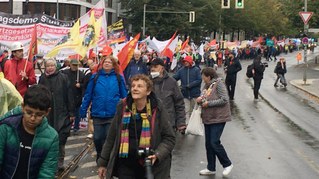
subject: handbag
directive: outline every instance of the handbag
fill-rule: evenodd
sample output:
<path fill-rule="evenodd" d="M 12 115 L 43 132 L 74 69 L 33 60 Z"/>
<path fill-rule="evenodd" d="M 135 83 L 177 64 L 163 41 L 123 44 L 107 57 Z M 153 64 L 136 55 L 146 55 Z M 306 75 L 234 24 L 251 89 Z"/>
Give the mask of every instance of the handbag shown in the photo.
<path fill-rule="evenodd" d="M 189 122 L 186 129 L 186 134 L 189 134 L 203 136 L 204 134 L 204 126 L 202 122 L 201 115 L 201 107 L 197 104 L 196 104 L 194 109 L 191 114 Z"/>

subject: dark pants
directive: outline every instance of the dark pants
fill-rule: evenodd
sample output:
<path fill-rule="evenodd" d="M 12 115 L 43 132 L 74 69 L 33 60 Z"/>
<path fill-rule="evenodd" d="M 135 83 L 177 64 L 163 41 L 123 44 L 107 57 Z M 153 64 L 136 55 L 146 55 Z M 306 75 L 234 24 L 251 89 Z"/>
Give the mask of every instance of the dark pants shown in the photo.
<path fill-rule="evenodd" d="M 97 159 L 99 158 L 104 144 L 107 136 L 110 125 L 110 123 L 106 123 L 102 124 L 93 124 L 94 128 L 94 132 L 93 136 L 95 148 L 96 148 L 97 155 Z M 93 121 L 94 123 L 94 119 L 93 117 Z"/>
<path fill-rule="evenodd" d="M 225 82 L 229 96 L 230 100 L 233 100 L 234 98 L 235 89 L 237 76 L 235 75 L 227 75 L 225 81 Z"/>
<path fill-rule="evenodd" d="M 76 107 L 75 110 L 75 115 L 74 126 L 73 127 L 74 131 L 76 131 L 80 129 L 80 107 Z"/>
<path fill-rule="evenodd" d="M 207 169 L 211 171 L 216 171 L 216 156 L 224 168 L 229 166 L 232 164 L 229 158 L 228 157 L 226 152 L 220 140 L 224 127 L 226 123 L 217 123 L 219 124 L 214 124 L 204 125 L 205 127 L 205 139 L 206 153 L 208 165 L 207 164 Z"/>
<path fill-rule="evenodd" d="M 262 79 L 258 79 L 254 78 L 254 98 L 257 99 L 258 99 L 258 95 L 261 84 Z"/>
<path fill-rule="evenodd" d="M 280 81 L 285 87 L 287 84 L 284 74 L 277 74 L 277 78 L 275 82 L 275 85 L 277 85 L 279 78 L 280 80 Z"/>

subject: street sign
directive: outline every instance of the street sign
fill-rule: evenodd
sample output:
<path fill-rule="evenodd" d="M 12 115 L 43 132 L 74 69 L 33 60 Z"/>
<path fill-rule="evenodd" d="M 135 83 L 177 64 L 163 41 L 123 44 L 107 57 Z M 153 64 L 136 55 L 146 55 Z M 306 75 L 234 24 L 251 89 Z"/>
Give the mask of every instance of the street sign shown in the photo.
<path fill-rule="evenodd" d="M 305 25 L 306 24 L 307 24 L 311 17 L 312 17 L 313 13 L 314 12 L 305 12 L 301 11 L 300 13 L 299 11 L 299 14 L 302 19 Z"/>
<path fill-rule="evenodd" d="M 305 37 L 303 38 L 302 39 L 302 43 L 304 44 L 308 44 L 308 39 L 309 38 Z"/>

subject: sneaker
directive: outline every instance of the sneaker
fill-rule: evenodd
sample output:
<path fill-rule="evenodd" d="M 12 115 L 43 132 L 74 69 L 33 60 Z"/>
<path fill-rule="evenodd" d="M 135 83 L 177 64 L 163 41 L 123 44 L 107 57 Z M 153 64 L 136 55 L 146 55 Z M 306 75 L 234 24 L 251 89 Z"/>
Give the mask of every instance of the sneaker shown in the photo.
<path fill-rule="evenodd" d="M 87 137 L 89 139 L 93 139 L 93 134 L 88 134 Z"/>
<path fill-rule="evenodd" d="M 274 87 L 278 87 L 278 85 L 276 84 L 274 84 Z"/>
<path fill-rule="evenodd" d="M 232 163 L 231 165 L 225 168 L 224 168 L 223 172 L 223 176 L 228 176 L 232 170 L 233 166 Z"/>
<path fill-rule="evenodd" d="M 200 175 L 215 175 L 216 173 L 216 171 L 211 171 L 207 169 L 204 169 L 199 172 Z"/>

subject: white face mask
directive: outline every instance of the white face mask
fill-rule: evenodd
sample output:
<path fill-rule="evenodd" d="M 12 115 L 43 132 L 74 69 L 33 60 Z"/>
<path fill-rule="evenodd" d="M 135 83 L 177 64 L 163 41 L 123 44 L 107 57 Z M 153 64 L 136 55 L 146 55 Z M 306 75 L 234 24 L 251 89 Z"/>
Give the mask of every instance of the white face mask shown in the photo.
<path fill-rule="evenodd" d="M 152 78 L 155 78 L 160 76 L 160 72 L 151 72 L 150 74 Z"/>
<path fill-rule="evenodd" d="M 43 61 L 44 60 L 37 60 L 37 61 L 40 65 Z"/>

